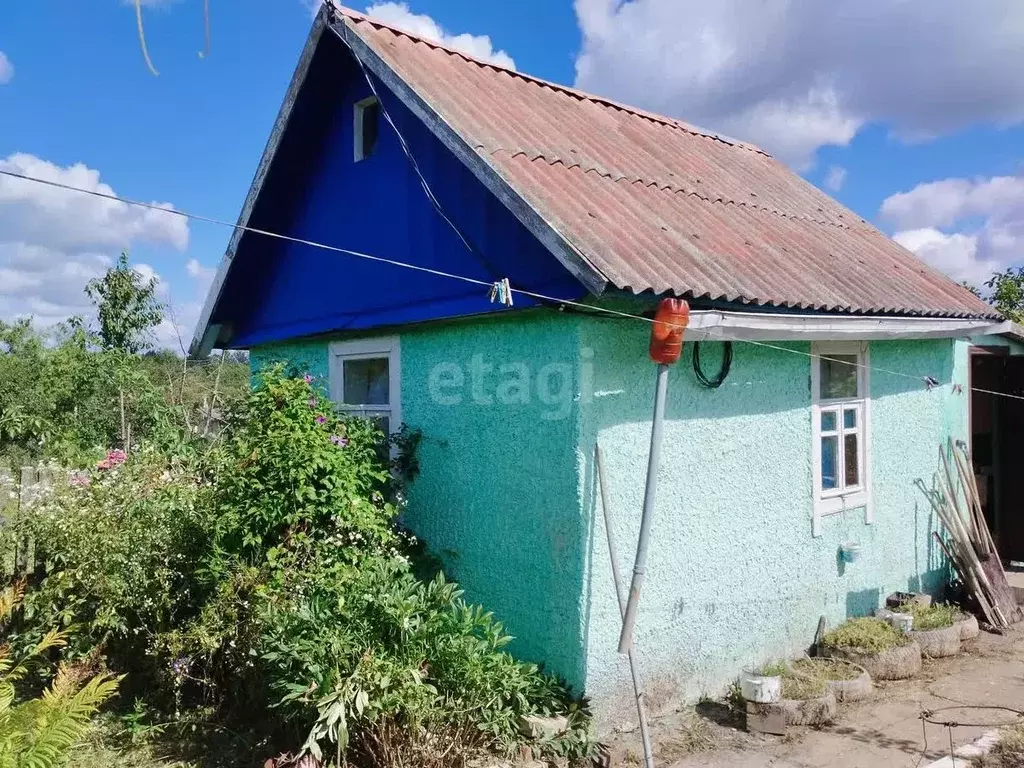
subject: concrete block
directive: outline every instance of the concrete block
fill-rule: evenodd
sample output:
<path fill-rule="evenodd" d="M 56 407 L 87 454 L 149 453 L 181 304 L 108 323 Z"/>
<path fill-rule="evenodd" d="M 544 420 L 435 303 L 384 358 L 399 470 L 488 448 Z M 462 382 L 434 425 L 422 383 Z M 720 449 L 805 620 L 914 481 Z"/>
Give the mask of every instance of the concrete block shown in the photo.
<path fill-rule="evenodd" d="M 746 726 L 748 731 L 776 735 L 785 735 L 787 718 L 785 708 L 777 704 L 770 704 L 747 702 L 746 713 Z"/>

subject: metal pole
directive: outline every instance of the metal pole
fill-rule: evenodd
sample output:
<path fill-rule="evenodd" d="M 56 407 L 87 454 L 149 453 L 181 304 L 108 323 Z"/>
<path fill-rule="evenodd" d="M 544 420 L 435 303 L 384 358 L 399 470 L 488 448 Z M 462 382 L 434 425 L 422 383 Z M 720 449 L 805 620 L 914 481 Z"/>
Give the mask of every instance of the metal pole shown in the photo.
<path fill-rule="evenodd" d="M 669 365 L 661 363 L 658 367 L 648 466 L 640 530 L 631 585 L 620 636 L 618 649 L 620 653 L 626 654 L 631 644 L 640 595 L 645 575 L 647 553 L 654 507 L 662 438 L 665 406 L 667 391 Z"/>
<path fill-rule="evenodd" d="M 620 576 L 608 497 L 608 488 L 602 454 L 599 443 L 595 447 L 595 453 L 603 514 L 611 563 L 612 572 L 620 614 L 620 618 L 625 616 L 626 598 Z M 634 646 L 630 644 L 628 656 L 638 715 L 639 727 L 644 754 L 645 768 L 654 768 L 654 759 L 650 740 L 644 692 L 634 654 Z"/>

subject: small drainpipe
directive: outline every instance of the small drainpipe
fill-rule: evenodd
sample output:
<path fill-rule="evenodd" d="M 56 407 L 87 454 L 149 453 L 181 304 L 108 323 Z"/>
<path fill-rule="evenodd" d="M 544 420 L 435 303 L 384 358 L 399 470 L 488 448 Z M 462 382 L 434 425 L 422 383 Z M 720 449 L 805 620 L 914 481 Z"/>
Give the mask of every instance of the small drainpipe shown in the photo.
<path fill-rule="evenodd" d="M 684 332 L 689 320 L 689 306 L 685 301 L 677 299 L 663 299 L 658 308 L 652 328 L 649 353 L 653 361 L 658 364 L 654 407 L 648 465 L 640 529 L 632 580 L 619 640 L 619 653 L 627 654 L 632 644 L 634 629 L 641 591 L 645 577 L 647 557 L 656 491 L 668 380 L 669 367 L 678 360 L 682 350 Z"/>

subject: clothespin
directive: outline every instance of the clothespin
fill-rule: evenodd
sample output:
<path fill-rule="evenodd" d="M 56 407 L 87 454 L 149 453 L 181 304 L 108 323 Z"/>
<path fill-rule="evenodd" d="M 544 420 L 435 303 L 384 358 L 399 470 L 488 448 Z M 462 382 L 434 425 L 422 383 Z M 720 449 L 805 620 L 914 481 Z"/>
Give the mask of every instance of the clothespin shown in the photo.
<path fill-rule="evenodd" d="M 513 299 L 512 290 L 509 283 L 508 278 L 504 278 L 492 284 L 489 293 L 489 298 L 492 304 L 496 302 L 508 307 L 513 306 Z"/>
<path fill-rule="evenodd" d="M 924 376 L 924 382 L 926 387 L 929 391 L 940 384 L 935 378 L 930 376 Z"/>

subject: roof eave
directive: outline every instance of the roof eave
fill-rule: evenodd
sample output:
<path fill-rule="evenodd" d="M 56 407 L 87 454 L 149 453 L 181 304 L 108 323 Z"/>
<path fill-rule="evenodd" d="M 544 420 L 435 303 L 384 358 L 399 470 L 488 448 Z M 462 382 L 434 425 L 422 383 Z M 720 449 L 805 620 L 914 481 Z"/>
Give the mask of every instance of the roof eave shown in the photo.
<path fill-rule="evenodd" d="M 979 334 L 1006 334 L 1006 326 L 1013 324 L 981 318 L 904 317 L 894 316 L 807 314 L 740 312 L 720 310 L 699 310 L 692 313 L 686 334 L 697 340 L 719 340 L 723 339 L 776 341 L 797 340 L 875 340 L 964 338 Z"/>
<path fill-rule="evenodd" d="M 327 22 L 327 7 L 322 5 L 315 18 L 299 58 L 297 65 L 252 181 L 249 188 L 235 228 L 219 265 L 200 314 L 190 346 L 190 354 L 204 356 L 220 341 L 219 335 L 223 327 L 219 324 L 211 324 L 211 318 L 222 293 L 227 275 L 232 264 L 244 232 L 243 227 L 247 227 L 254 207 L 263 188 L 268 173 L 285 132 L 296 101 L 306 79 L 312 59 Z"/>

